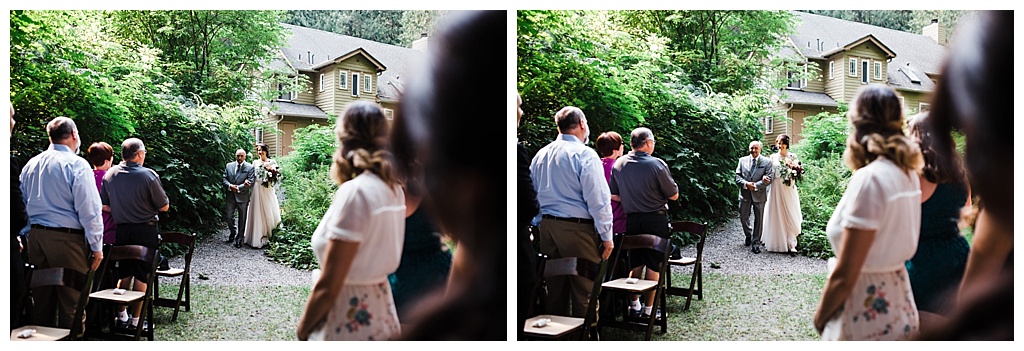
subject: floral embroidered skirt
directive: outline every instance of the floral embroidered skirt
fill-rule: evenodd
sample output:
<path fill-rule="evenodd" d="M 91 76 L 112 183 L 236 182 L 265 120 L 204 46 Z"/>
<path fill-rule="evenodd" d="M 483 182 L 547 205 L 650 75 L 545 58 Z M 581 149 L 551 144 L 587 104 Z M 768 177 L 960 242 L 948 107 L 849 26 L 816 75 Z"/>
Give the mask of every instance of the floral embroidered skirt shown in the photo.
<path fill-rule="evenodd" d="M 389 283 L 385 278 L 384 282 L 367 285 L 344 285 L 332 310 L 328 315 L 325 324 L 311 333 L 309 340 L 387 340 L 398 337 L 401 330 Z"/>
<path fill-rule="evenodd" d="M 896 270 L 887 272 L 861 273 L 853 292 L 845 302 L 837 318 L 828 322 L 822 334 L 822 340 L 908 340 L 917 335 L 919 327 L 919 317 L 905 267 L 901 266 Z"/>

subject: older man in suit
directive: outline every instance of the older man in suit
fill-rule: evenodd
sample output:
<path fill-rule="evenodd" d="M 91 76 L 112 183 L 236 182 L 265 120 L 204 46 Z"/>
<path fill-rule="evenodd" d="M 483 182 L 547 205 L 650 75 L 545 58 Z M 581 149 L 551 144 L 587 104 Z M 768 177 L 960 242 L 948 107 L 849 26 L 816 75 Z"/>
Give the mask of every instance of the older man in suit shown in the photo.
<path fill-rule="evenodd" d="M 762 145 L 760 141 L 754 141 L 749 144 L 750 155 L 739 158 L 734 180 L 740 188 L 740 217 L 745 237 L 745 246 L 752 246 L 752 253 L 759 254 L 763 245 L 761 241 L 763 213 L 764 205 L 767 199 L 766 189 L 772 179 L 773 173 L 773 166 L 769 158 L 760 156 Z M 749 217 L 752 208 L 754 212 L 754 222 L 752 229 L 749 224 Z"/>
<path fill-rule="evenodd" d="M 240 248 L 244 235 L 245 225 L 247 218 L 247 211 L 250 200 L 250 190 L 255 180 L 255 169 L 250 163 L 246 162 L 246 153 L 244 149 L 238 149 L 236 152 L 236 161 L 227 163 L 222 181 L 227 190 L 226 201 L 226 209 L 225 216 L 230 234 L 229 238 L 225 243 L 234 243 L 235 248 Z M 236 210 L 238 213 L 237 228 L 236 230 L 235 215 Z"/>

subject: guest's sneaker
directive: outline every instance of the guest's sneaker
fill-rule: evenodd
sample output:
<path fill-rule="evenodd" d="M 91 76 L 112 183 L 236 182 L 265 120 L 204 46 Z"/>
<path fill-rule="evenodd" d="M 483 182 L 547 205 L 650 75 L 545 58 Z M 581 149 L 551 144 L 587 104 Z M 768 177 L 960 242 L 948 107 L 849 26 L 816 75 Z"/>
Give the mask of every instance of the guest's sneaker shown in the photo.
<path fill-rule="evenodd" d="M 758 254 L 761 253 L 761 250 L 759 246 L 754 246 L 752 250 L 752 251 L 754 254 Z"/>
<path fill-rule="evenodd" d="M 663 314 L 660 308 L 659 308 L 656 313 L 655 321 L 660 320 L 663 318 Z M 648 320 L 650 317 L 650 315 L 646 313 L 642 313 L 640 316 L 641 319 Z"/>

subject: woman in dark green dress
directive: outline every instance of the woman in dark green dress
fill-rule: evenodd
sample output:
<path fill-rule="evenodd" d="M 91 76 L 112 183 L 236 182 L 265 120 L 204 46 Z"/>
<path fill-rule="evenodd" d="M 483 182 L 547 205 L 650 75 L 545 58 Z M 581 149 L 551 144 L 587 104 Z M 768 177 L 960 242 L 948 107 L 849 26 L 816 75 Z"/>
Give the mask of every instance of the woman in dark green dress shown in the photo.
<path fill-rule="evenodd" d="M 924 156 L 925 165 L 920 174 L 922 195 L 921 222 L 920 238 L 915 256 L 906 264 L 916 304 L 919 310 L 947 316 L 955 305 L 956 293 L 963 276 L 970 247 L 966 240 L 960 233 L 958 225 L 961 209 L 970 205 L 969 192 L 960 158 L 955 150 L 951 135 L 931 132 L 932 128 L 927 113 L 922 113 L 910 120 L 910 134 L 917 139 Z M 942 137 L 949 148 L 939 149 L 934 141 Z M 922 323 L 928 318 L 922 315 Z"/>
<path fill-rule="evenodd" d="M 389 276 L 394 300 L 400 322 L 405 325 L 409 310 L 421 299 L 438 289 L 446 286 L 452 262 L 452 254 L 443 243 L 439 232 L 429 216 L 425 208 L 421 204 L 422 198 L 414 195 L 407 191 L 406 195 L 407 217 L 405 223 L 405 236 L 399 268 Z"/>

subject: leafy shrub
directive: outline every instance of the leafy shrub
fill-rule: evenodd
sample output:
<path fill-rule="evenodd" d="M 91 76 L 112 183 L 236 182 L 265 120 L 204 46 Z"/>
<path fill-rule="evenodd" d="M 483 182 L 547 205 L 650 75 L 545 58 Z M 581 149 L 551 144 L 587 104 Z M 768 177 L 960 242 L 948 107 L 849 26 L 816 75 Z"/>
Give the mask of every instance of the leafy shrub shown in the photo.
<path fill-rule="evenodd" d="M 333 117 L 328 126 L 313 125 L 295 130 L 294 151 L 279 160 L 283 172 L 287 172 L 288 176 L 283 178 L 281 183 L 285 196 L 285 200 L 282 205 L 282 224 L 272 235 L 267 254 L 272 259 L 295 268 L 304 269 L 316 268 L 317 264 L 311 249 L 310 238 L 329 207 L 334 193 L 337 187 L 329 177 L 329 169 L 332 155 L 336 147 L 332 126 L 334 122 Z"/>
<path fill-rule="evenodd" d="M 798 239 L 797 249 L 803 254 L 810 257 L 827 258 L 835 256 L 825 232 L 825 228 L 845 190 L 851 176 L 851 171 L 842 160 L 842 154 L 845 148 L 845 141 L 849 128 L 849 124 L 845 117 L 845 106 L 841 106 L 840 111 L 835 114 L 824 113 L 806 118 L 804 124 L 803 134 L 804 138 L 793 147 L 793 152 L 800 156 L 806 172 L 799 186 L 799 193 L 803 218 L 802 231 Z"/>

